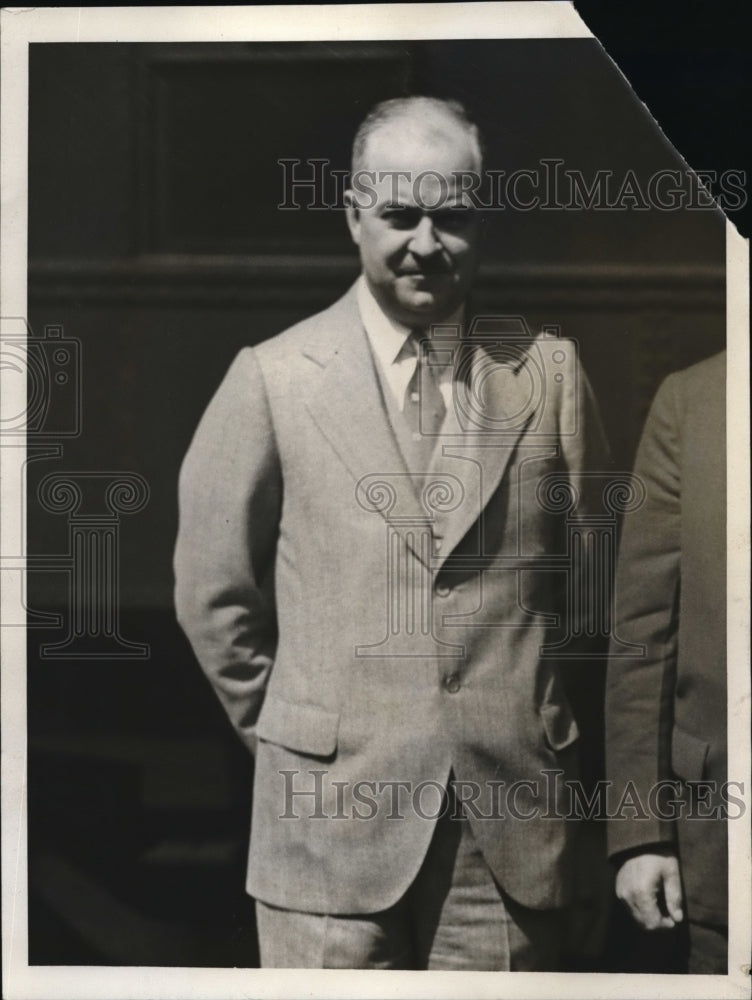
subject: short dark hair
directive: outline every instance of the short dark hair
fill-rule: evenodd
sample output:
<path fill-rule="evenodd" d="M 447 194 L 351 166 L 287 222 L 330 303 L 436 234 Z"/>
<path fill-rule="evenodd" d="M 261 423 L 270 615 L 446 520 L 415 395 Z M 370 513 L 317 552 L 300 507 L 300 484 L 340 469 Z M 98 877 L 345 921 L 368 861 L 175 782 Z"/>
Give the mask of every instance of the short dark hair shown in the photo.
<path fill-rule="evenodd" d="M 383 126 L 411 114 L 429 114 L 438 112 L 461 127 L 473 140 L 477 148 L 480 168 L 484 155 L 484 144 L 478 127 L 460 101 L 420 95 L 414 95 L 386 100 L 374 106 L 358 128 L 353 143 L 351 169 L 353 174 L 363 168 L 367 143 L 370 137 Z"/>

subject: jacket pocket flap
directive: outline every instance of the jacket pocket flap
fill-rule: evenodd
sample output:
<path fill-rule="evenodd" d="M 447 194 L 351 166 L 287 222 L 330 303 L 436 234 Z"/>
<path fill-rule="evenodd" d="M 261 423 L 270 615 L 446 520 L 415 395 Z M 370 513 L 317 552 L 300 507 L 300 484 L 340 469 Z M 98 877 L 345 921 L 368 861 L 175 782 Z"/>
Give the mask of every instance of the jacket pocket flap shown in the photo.
<path fill-rule="evenodd" d="M 671 751 L 671 763 L 672 769 L 677 776 L 686 780 L 700 780 L 703 776 L 709 744 L 675 725 L 672 732 Z"/>
<path fill-rule="evenodd" d="M 541 705 L 539 710 L 542 720 L 547 742 L 551 748 L 556 751 L 562 750 L 576 740 L 580 734 L 575 718 L 567 705 L 559 703 L 546 703 Z"/>
<path fill-rule="evenodd" d="M 259 739 L 276 744 L 301 753 L 319 756 L 329 756 L 336 751 L 339 714 L 330 712 L 318 706 L 309 704 L 293 703 L 272 695 L 266 695 L 257 726 L 257 734 Z"/>

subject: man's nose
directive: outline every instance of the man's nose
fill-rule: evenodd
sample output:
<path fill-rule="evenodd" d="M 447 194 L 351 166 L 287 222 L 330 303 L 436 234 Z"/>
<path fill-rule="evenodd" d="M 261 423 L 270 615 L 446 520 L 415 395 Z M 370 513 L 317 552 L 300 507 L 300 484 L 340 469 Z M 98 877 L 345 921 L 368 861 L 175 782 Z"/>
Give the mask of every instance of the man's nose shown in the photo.
<path fill-rule="evenodd" d="M 429 217 L 424 215 L 421 218 L 417 226 L 413 231 L 408 249 L 412 252 L 419 256 L 424 257 L 430 256 L 440 250 L 442 246 L 437 236 L 432 222 Z"/>

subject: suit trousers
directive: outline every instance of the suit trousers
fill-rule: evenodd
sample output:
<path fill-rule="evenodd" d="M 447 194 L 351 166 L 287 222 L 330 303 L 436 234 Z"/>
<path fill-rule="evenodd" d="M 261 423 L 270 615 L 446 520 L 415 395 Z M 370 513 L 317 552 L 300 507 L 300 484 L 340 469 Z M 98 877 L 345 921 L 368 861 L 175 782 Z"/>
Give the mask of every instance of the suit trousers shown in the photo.
<path fill-rule="evenodd" d="M 554 971 L 558 968 L 564 931 L 564 910 L 530 910 L 511 899 L 496 883 L 475 840 L 469 822 L 454 801 L 437 822 L 435 832 L 420 871 L 404 896 L 388 909 L 374 914 L 338 915 L 314 914 L 276 908 L 256 900 L 261 967 L 280 968 L 416 969 L 484 971 Z"/>

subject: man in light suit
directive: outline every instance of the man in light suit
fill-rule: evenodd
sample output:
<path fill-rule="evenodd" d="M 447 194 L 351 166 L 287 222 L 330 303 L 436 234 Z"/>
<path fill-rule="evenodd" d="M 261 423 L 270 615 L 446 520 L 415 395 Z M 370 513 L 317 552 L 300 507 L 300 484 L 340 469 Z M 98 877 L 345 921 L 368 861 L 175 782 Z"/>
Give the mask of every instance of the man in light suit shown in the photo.
<path fill-rule="evenodd" d="M 559 962 L 564 909 L 570 898 L 572 833 L 560 776 L 576 777 L 578 729 L 554 657 L 542 648 L 567 642 L 568 530 L 587 509 L 589 480 L 579 474 L 602 463 L 602 438 L 586 380 L 569 341 L 526 335 L 518 321 L 475 337 L 465 302 L 476 270 L 481 220 L 462 179 L 482 171 L 479 134 L 459 105 L 424 97 L 385 102 L 371 112 L 356 136 L 346 218 L 362 264 L 362 277 L 334 306 L 255 348 L 241 350 L 199 426 L 181 472 L 176 602 L 180 622 L 239 735 L 256 757 L 248 890 L 256 899 L 262 966 L 470 969 L 553 969 Z"/>
<path fill-rule="evenodd" d="M 658 933 L 681 925 L 688 930 L 689 972 L 727 973 L 727 823 L 723 820 L 731 804 L 723 790 L 727 777 L 726 701 L 726 539 L 725 390 L 726 352 L 667 378 L 653 401 L 638 452 L 634 471 L 646 488 L 645 504 L 625 518 L 616 581 L 616 637 L 643 650 L 641 656 L 613 657 L 609 664 L 606 708 L 607 774 L 619 793 L 631 781 L 644 810 L 612 821 L 609 828 L 610 853 L 619 865 L 615 890 L 642 929 Z M 663 782 L 666 794 L 650 793 Z"/>

